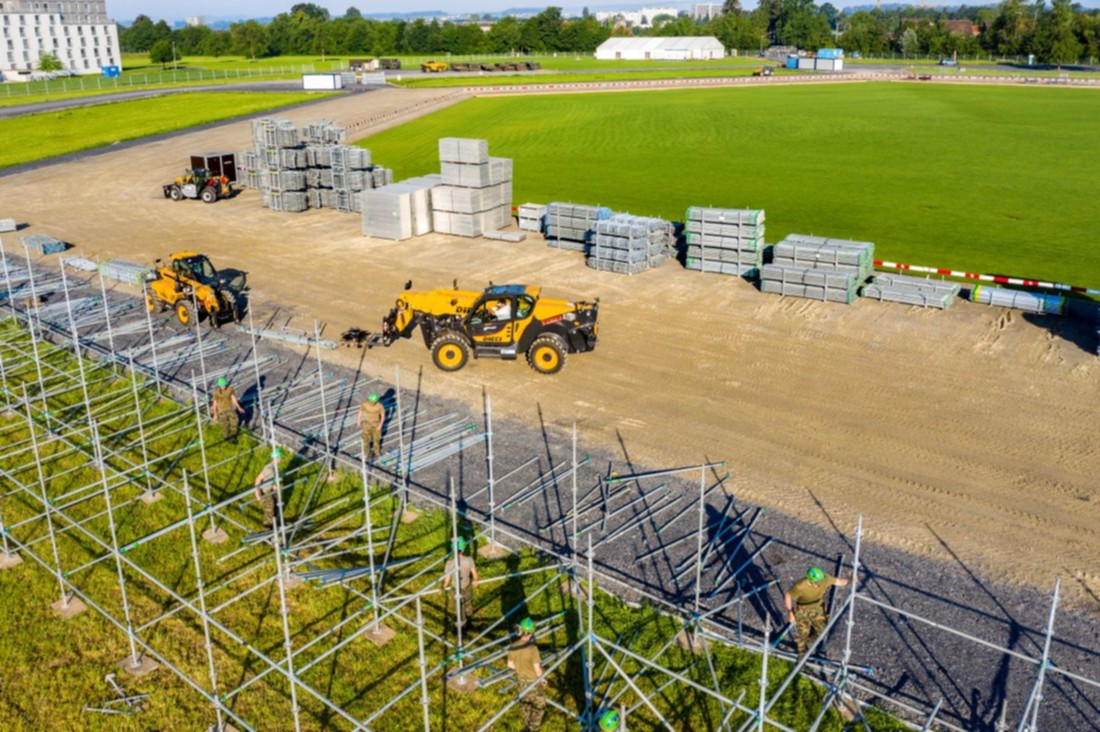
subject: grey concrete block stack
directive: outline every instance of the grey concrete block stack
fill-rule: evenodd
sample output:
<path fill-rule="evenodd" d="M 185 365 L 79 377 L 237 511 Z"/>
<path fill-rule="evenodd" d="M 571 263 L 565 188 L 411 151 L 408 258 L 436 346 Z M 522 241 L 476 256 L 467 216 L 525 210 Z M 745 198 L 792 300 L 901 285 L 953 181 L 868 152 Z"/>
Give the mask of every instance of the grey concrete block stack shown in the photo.
<path fill-rule="evenodd" d="M 380 166 L 371 165 L 370 150 L 344 145 L 347 130 L 323 119 L 298 130 L 286 119 L 264 118 L 253 121 L 253 149 L 237 154 L 238 173 L 243 186 L 259 189 L 265 207 L 284 212 L 298 212 L 313 208 L 332 208 L 345 213 L 360 212 L 361 191 L 392 183 L 392 172 Z"/>
<path fill-rule="evenodd" d="M 728 209 L 701 207 L 688 207 L 685 226 L 685 237 L 687 246 L 685 264 L 686 268 L 705 272 L 754 277 L 762 263 L 764 249 L 765 215 L 764 210 Z"/>
<path fill-rule="evenodd" d="M 441 175 L 430 175 L 406 180 L 397 183 L 363 191 L 360 195 L 364 236 L 394 240 L 403 240 L 433 232 L 433 213 L 432 209 L 433 193 L 441 184 Z"/>
<path fill-rule="evenodd" d="M 595 231 L 595 225 L 597 221 L 609 219 L 613 213 L 611 208 L 558 202 L 548 204 L 545 216 L 545 233 L 549 246 L 568 250 L 588 252 Z"/>
<path fill-rule="evenodd" d="M 660 219 L 617 213 L 607 219 L 597 220 L 594 224 L 594 233 L 586 262 L 589 267 L 599 270 L 628 274 L 636 274 L 660 265 L 669 258 L 673 239 L 673 228 L 670 222 Z"/>
<path fill-rule="evenodd" d="M 860 294 L 864 298 L 942 309 L 947 309 L 959 294 L 961 289 L 958 284 L 945 281 L 894 274 L 879 274 L 872 278 L 870 283 L 862 287 Z"/>
<path fill-rule="evenodd" d="M 518 206 L 518 225 L 521 230 L 541 233 L 544 229 L 547 206 L 539 204 L 530 203 L 526 203 Z"/>
<path fill-rule="evenodd" d="M 859 288 L 873 272 L 874 248 L 873 243 L 791 234 L 773 247 L 772 263 L 761 267 L 761 291 L 776 294 L 849 304 L 856 299 Z"/>
<path fill-rule="evenodd" d="M 484 232 L 507 227 L 511 224 L 513 165 L 510 158 L 489 157 L 488 141 L 462 138 L 440 138 L 439 145 L 442 184 L 432 190 L 431 199 L 434 230 L 441 233 L 467 237 L 481 236 Z"/>

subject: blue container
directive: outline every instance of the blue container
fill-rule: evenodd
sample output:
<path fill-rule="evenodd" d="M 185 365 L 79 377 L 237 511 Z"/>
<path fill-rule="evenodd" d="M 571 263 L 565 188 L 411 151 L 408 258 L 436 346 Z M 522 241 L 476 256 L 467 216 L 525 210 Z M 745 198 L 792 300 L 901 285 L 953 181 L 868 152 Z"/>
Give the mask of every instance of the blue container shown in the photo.
<path fill-rule="evenodd" d="M 828 59 L 838 59 L 843 58 L 843 49 L 835 48 L 827 48 L 825 49 L 818 49 L 817 54 L 817 58 Z"/>
<path fill-rule="evenodd" d="M 101 67 L 102 75 L 105 78 L 116 78 L 120 77 L 121 70 L 119 66 L 115 65 L 113 66 L 105 66 Z"/>
<path fill-rule="evenodd" d="M 786 63 L 786 69 L 793 69 L 797 70 L 798 66 L 798 56 L 788 56 Z"/>

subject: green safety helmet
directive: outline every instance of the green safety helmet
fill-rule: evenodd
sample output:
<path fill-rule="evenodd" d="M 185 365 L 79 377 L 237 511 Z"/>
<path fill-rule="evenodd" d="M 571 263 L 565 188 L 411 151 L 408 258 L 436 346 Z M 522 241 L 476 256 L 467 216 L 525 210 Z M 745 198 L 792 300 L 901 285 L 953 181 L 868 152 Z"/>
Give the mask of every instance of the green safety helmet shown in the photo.
<path fill-rule="evenodd" d="M 825 577 L 825 572 L 820 567 L 812 566 L 807 573 L 807 579 L 811 582 L 816 583 L 822 581 Z"/>
<path fill-rule="evenodd" d="M 467 546 L 467 540 L 462 537 L 458 537 L 453 543 L 454 548 L 456 551 L 461 552 L 465 550 Z"/>
<path fill-rule="evenodd" d="M 217 386 L 219 387 L 223 387 L 223 388 L 227 386 L 227 379 L 224 377 L 219 377 L 217 380 Z"/>
<path fill-rule="evenodd" d="M 379 402 L 380 398 L 376 392 L 372 392 L 367 396 L 367 401 L 373 404 Z"/>
<path fill-rule="evenodd" d="M 273 460 L 279 460 L 283 458 L 283 453 L 282 448 L 276 447 L 271 451 L 271 456 Z"/>
<path fill-rule="evenodd" d="M 529 616 L 519 622 L 518 627 L 522 634 L 533 634 L 535 630 L 535 623 Z"/>
<path fill-rule="evenodd" d="M 600 730 L 611 732 L 618 729 L 620 722 L 620 716 L 618 712 L 614 710 L 606 710 L 600 717 L 598 723 Z"/>

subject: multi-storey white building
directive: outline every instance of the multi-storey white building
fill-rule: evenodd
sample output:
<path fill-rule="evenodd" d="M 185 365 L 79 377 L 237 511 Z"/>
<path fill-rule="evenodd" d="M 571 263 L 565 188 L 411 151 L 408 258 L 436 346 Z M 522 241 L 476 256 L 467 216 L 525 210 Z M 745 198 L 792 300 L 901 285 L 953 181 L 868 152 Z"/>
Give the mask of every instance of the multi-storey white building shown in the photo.
<path fill-rule="evenodd" d="M 692 5 L 691 17 L 697 20 L 704 21 L 709 21 L 717 17 L 722 14 L 723 8 L 723 4 L 707 3 L 697 3 Z"/>
<path fill-rule="evenodd" d="M 18 78 L 37 69 L 42 54 L 54 54 L 67 70 L 80 74 L 100 73 L 102 66 L 121 66 L 117 24 L 107 19 L 106 0 L 0 0 L 0 71 L 6 79 Z"/>
<path fill-rule="evenodd" d="M 632 26 L 643 28 L 652 27 L 654 19 L 665 14 L 674 18 L 679 14 L 678 8 L 666 7 L 642 7 L 639 11 L 624 11 L 614 12 L 600 11 L 595 14 L 596 19 L 601 22 L 620 19 Z"/>

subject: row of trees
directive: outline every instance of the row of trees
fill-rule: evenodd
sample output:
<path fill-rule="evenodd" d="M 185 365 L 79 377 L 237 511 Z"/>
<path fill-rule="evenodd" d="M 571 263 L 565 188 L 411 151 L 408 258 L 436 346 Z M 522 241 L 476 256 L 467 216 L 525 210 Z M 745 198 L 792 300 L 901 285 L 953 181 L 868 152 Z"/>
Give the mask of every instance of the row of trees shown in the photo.
<path fill-rule="evenodd" d="M 1087 11 L 1067 0 L 1039 0 L 1031 5 L 1021 0 L 1003 0 L 999 6 L 963 7 L 951 12 L 913 7 L 843 13 L 827 2 L 819 6 L 812 0 L 762 0 L 752 12 L 743 12 L 739 0 L 726 0 L 723 14 L 705 23 L 686 17 L 660 16 L 649 29 L 628 28 L 612 22 L 599 22 L 585 10 L 580 18 L 564 18 L 560 8 L 552 7 L 524 20 L 505 16 L 485 32 L 475 23 L 367 19 L 354 7 L 338 18 L 313 3 L 301 3 L 267 23 L 248 21 L 234 24 L 226 32 L 199 26 L 175 29 L 142 15 L 120 32 L 120 44 L 126 52 L 150 52 L 155 63 L 190 55 L 242 55 L 254 58 L 281 55 L 355 55 L 524 53 L 590 53 L 607 38 L 616 35 L 716 36 L 728 49 L 762 49 L 774 43 L 808 49 L 837 46 L 864 54 L 945 55 L 975 55 L 985 53 L 1010 56 L 1033 54 L 1042 62 L 1067 63 L 1100 56 L 1100 10 Z M 949 31 L 948 21 L 967 20 L 979 29 L 976 35 Z"/>

